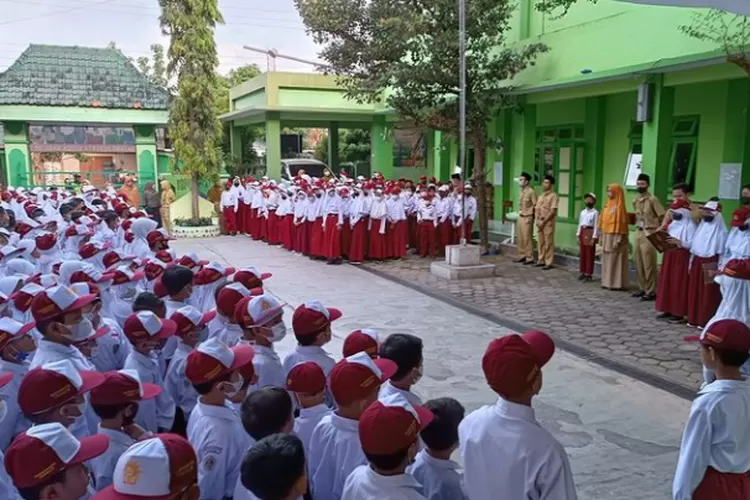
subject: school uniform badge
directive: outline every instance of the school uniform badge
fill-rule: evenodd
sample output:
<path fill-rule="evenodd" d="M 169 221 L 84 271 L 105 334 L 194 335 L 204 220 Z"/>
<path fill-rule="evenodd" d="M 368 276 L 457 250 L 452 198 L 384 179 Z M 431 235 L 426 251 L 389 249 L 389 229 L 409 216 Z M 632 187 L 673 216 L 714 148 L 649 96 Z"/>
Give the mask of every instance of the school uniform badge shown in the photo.
<path fill-rule="evenodd" d="M 203 461 L 202 466 L 205 471 L 212 471 L 214 468 L 216 464 L 216 458 L 212 455 L 207 455 Z"/>

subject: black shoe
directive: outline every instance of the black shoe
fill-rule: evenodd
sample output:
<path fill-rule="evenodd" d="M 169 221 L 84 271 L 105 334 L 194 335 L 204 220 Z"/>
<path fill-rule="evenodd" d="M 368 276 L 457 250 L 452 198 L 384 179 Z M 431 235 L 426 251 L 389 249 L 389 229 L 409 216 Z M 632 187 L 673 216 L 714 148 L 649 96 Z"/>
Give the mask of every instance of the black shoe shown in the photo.
<path fill-rule="evenodd" d="M 638 292 L 634 292 L 631 296 L 634 298 L 641 298 L 645 296 L 646 295 L 645 292 L 641 291 L 636 291 Z"/>
<path fill-rule="evenodd" d="M 523 263 L 523 265 L 534 265 L 534 261 L 532 260 L 525 260 Z"/>
<path fill-rule="evenodd" d="M 543 268 L 542 266 L 542 270 L 549 270 L 553 269 L 553 266 L 549 265 L 545 265 Z"/>
<path fill-rule="evenodd" d="M 664 313 L 657 315 L 656 319 L 661 320 L 670 320 L 674 317 L 670 314 L 668 313 Z"/>
<path fill-rule="evenodd" d="M 523 257 L 522 258 L 514 260 L 513 262 L 516 263 L 526 263 L 526 259 L 527 258 Z"/>
<path fill-rule="evenodd" d="M 587 277 L 586 275 L 582 274 L 580 274 L 578 278 L 579 281 L 585 281 Z"/>
<path fill-rule="evenodd" d="M 640 300 L 644 302 L 650 302 L 655 300 L 656 299 L 656 295 L 654 294 L 644 294 L 641 298 Z"/>
<path fill-rule="evenodd" d="M 585 276 L 584 281 L 587 282 L 591 282 L 593 281 L 593 277 L 591 276 Z"/>
<path fill-rule="evenodd" d="M 535 265 L 535 267 L 546 267 L 546 264 L 545 264 L 541 262 L 537 262 Z"/>
<path fill-rule="evenodd" d="M 686 320 L 684 318 L 680 317 L 673 317 L 669 319 L 668 322 L 672 324 L 682 324 L 686 323 Z"/>

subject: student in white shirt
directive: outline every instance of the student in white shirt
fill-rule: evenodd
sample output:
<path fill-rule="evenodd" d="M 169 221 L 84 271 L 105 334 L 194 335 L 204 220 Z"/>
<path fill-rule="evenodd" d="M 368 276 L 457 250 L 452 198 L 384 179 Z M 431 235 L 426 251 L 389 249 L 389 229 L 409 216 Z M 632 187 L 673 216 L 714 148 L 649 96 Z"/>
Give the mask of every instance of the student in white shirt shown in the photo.
<path fill-rule="evenodd" d="M 228 180 L 225 185 L 225 191 L 222 192 L 220 202 L 220 206 L 224 220 L 224 228 L 226 233 L 232 236 L 236 235 L 238 230 L 236 220 L 239 203 L 237 193 L 232 188 L 232 183 Z"/>
<path fill-rule="evenodd" d="M 217 315 L 208 325 L 208 338 L 217 338 L 227 345 L 231 347 L 238 344 L 243 336 L 242 329 L 235 319 L 235 310 L 238 304 L 244 297 L 248 297 L 255 293 L 255 290 L 249 290 L 240 283 L 229 283 L 218 288 L 216 294 L 216 307 Z"/>
<path fill-rule="evenodd" d="M 410 389 L 421 379 L 423 372 L 423 344 L 421 338 L 408 334 L 391 334 L 380 347 L 379 353 L 382 358 L 389 359 L 397 365 L 398 369 L 388 382 L 381 386 L 379 399 L 396 393 L 400 393 L 414 405 L 422 405 L 422 400 Z"/>
<path fill-rule="evenodd" d="M 287 328 L 283 321 L 283 306 L 276 298 L 269 294 L 264 294 L 259 296 L 243 298 L 236 306 L 234 316 L 235 320 L 242 330 L 243 336 L 239 343 L 252 344 L 255 351 L 255 357 L 253 361 L 258 382 L 248 390 L 252 391 L 266 387 L 285 387 L 286 375 L 278 355 L 273 347 L 273 343 L 280 341 L 286 336 Z M 240 285 L 236 283 L 232 285 Z"/>
<path fill-rule="evenodd" d="M 141 382 L 156 384 L 164 389 L 164 380 L 158 357 L 154 352 L 161 348 L 164 342 L 175 334 L 176 324 L 168 319 L 160 319 L 154 312 L 145 310 L 133 313 L 126 319 L 124 327 L 125 335 L 131 343 L 132 349 L 125 363 L 125 369 L 136 371 Z M 141 402 L 135 421 L 148 432 L 167 432 L 172 428 L 175 414 L 175 404 L 167 390 L 163 390 L 156 398 Z"/>
<path fill-rule="evenodd" d="M 342 351 L 344 357 L 348 357 L 360 352 L 364 352 L 374 359 L 378 357 L 379 344 L 379 335 L 377 331 L 373 329 L 359 329 L 348 334 L 343 343 Z"/>
<path fill-rule="evenodd" d="M 311 361 L 296 364 L 288 373 L 286 389 L 295 395 L 296 405 L 299 409 L 299 416 L 295 418 L 294 433 L 302 440 L 306 454 L 309 454 L 309 444 L 313 431 L 322 418 L 330 414 L 331 410 L 325 403 L 326 377 L 319 365 Z"/>
<path fill-rule="evenodd" d="M 596 243 L 599 238 L 599 211 L 595 208 L 596 196 L 592 193 L 587 193 L 584 198 L 585 206 L 580 213 L 579 218 L 579 222 L 576 235 L 579 241 L 579 269 L 580 273 L 579 277 L 579 281 L 592 281 L 593 274 Z"/>
<path fill-rule="evenodd" d="M 425 496 L 420 493 L 420 485 L 410 474 L 406 473 L 407 466 L 414 460 L 418 449 L 418 434 L 433 420 L 432 412 L 424 407 L 412 405 L 402 394 L 393 394 L 374 403 L 364 411 L 359 421 L 359 439 L 368 464 L 358 466 L 348 477 L 343 491 L 342 500 L 424 500 Z"/>
<path fill-rule="evenodd" d="M 414 462 L 407 470 L 421 485 L 421 492 L 427 500 L 467 500 L 462 483 L 462 475 L 459 471 L 460 466 L 449 458 L 458 447 L 458 426 L 464 417 L 465 411 L 462 405 L 454 399 L 445 397 L 427 401 L 424 406 L 433 413 L 434 419 L 421 431 L 420 436 L 426 448 L 419 451 Z"/>
<path fill-rule="evenodd" d="M 313 498 L 320 497 L 332 500 L 340 500 L 347 477 L 357 466 L 367 463 L 359 439 L 358 421 L 364 411 L 377 399 L 379 387 L 396 372 L 397 366 L 393 361 L 386 359 L 373 359 L 363 351 L 338 362 L 331 372 L 329 379 L 330 389 L 337 406 L 334 412 L 323 418 L 314 430 L 310 440 L 308 461 Z"/>
<path fill-rule="evenodd" d="M 542 386 L 542 368 L 554 354 L 554 341 L 544 333 L 534 331 L 519 335 L 510 335 L 491 341 L 481 362 L 487 383 L 500 397 L 495 405 L 485 406 L 469 414 L 459 425 L 459 439 L 464 468 L 464 482 L 467 495 L 472 500 L 543 498 L 551 500 L 576 500 L 577 496 L 567 453 L 563 447 L 535 418 L 531 402 Z"/>
<path fill-rule="evenodd" d="M 18 404 L 18 391 L 23 377 L 29 370 L 27 360 L 36 347 L 30 332 L 36 326 L 33 321 L 24 325 L 8 317 L 2 317 L 0 321 L 0 373 L 10 377 L 0 389 L 0 397 L 4 402 L 4 417 L 0 429 L 0 452 L 5 451 L 11 443 L 13 437 L 30 427 L 31 423 L 24 417 Z"/>
<path fill-rule="evenodd" d="M 704 365 L 713 371 L 715 380 L 702 388 L 693 403 L 684 432 L 676 471 L 673 483 L 673 500 L 723 500 L 750 498 L 750 435 L 747 431 L 750 420 L 750 384 L 741 373 L 741 367 L 748 360 L 750 348 L 750 328 L 741 321 L 725 318 L 712 324 L 701 334 L 701 357 Z"/>
<path fill-rule="evenodd" d="M 109 436 L 109 445 L 106 451 L 91 462 L 90 466 L 96 490 L 101 490 L 112 484 L 115 467 L 119 458 L 134 442 L 150 435 L 134 422 L 141 401 L 154 398 L 163 391 L 159 386 L 148 383 L 141 383 L 136 372 L 127 370 L 106 372 L 104 382 L 91 391 L 91 404 L 94 411 L 101 420 L 98 434 Z"/>
<path fill-rule="evenodd" d="M 166 308 L 166 317 L 168 318 L 179 309 L 185 306 L 194 305 L 193 289 L 194 273 L 188 268 L 184 266 L 176 265 L 167 268 L 162 275 L 161 282 L 169 295 L 164 301 Z M 171 337 L 162 348 L 160 355 L 165 365 L 172 358 L 177 347 L 177 337 Z"/>
<path fill-rule="evenodd" d="M 18 492 L 13 484 L 12 480 L 6 471 L 4 463 L 4 455 L 2 450 L 0 450 L 0 498 L 11 500 L 21 500 Z M 13 373 L 7 372 L 3 372 L 0 376 L 0 427 L 8 425 L 5 421 L 8 415 L 7 409 L 8 407 L 8 400 L 2 391 L 15 377 Z"/>
<path fill-rule="evenodd" d="M 243 384 L 243 379 L 239 370 L 251 363 L 254 354 L 251 346 L 238 346 L 230 348 L 215 338 L 202 343 L 187 356 L 186 376 L 199 395 L 198 402 L 191 414 L 187 429 L 187 436 L 197 453 L 199 466 L 198 477 L 202 500 L 222 500 L 227 497 L 232 497 L 235 487 L 238 482 L 242 457 L 251 444 L 236 415 L 227 403 L 227 399 L 239 392 Z"/>
<path fill-rule="evenodd" d="M 251 449 L 259 441 L 269 436 L 280 433 L 285 434 L 292 432 L 294 423 L 292 400 L 286 390 L 276 387 L 267 387 L 250 393 L 242 404 L 241 411 L 241 417 L 242 425 L 247 433 L 246 437 L 250 440 L 250 444 L 246 449 Z M 249 491 L 244 484 L 242 476 L 239 476 L 234 489 L 233 500 L 257 500 L 255 495 Z"/>
<path fill-rule="evenodd" d="M 257 498 L 264 499 L 295 500 L 302 497 L 308 490 L 308 481 L 304 448 L 299 438 L 292 434 L 274 434 L 259 441 L 248 451 L 243 461 L 241 477 L 243 486 Z"/>
<path fill-rule="evenodd" d="M 416 210 L 418 227 L 418 237 L 417 252 L 422 257 L 435 256 L 436 246 L 437 228 L 438 224 L 436 207 L 433 203 L 433 198 L 432 194 L 425 192 L 421 200 L 418 201 Z"/>
<path fill-rule="evenodd" d="M 213 309 L 203 313 L 191 306 L 185 306 L 174 312 L 170 318 L 177 325 L 176 336 L 178 340 L 177 348 L 167 369 L 164 383 L 176 406 L 175 421 L 171 431 L 181 435 L 185 435 L 190 413 L 197 403 L 198 395 L 194 388 L 186 378 L 185 371 L 188 355 L 193 351 L 200 341 L 205 341 L 206 324 L 215 317 L 216 313 Z"/>

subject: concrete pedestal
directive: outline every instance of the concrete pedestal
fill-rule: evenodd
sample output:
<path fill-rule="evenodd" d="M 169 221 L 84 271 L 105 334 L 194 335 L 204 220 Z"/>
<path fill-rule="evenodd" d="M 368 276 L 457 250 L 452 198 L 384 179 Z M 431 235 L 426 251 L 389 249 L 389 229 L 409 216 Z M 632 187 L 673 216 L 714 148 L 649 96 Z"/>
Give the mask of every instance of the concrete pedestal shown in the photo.
<path fill-rule="evenodd" d="M 431 265 L 431 273 L 439 277 L 450 280 L 471 279 L 490 277 L 494 275 L 495 265 L 481 262 L 481 250 L 479 246 L 473 245 L 448 245 L 446 248 L 446 256 L 444 262 L 435 261 Z"/>

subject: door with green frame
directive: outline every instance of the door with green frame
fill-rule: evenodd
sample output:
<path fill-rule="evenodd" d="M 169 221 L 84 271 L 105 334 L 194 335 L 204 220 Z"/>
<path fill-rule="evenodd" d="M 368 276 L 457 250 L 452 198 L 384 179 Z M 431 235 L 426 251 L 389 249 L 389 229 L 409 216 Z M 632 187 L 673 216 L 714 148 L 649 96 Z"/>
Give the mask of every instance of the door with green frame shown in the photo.
<path fill-rule="evenodd" d="M 536 190 L 541 194 L 541 186 L 545 176 L 550 175 L 555 178 L 555 189 L 559 197 L 558 214 L 558 220 L 576 221 L 583 207 L 584 187 L 583 171 L 584 167 L 584 137 L 582 125 L 567 125 L 537 129 L 535 167 L 532 177 L 532 185 L 540 187 Z"/>

